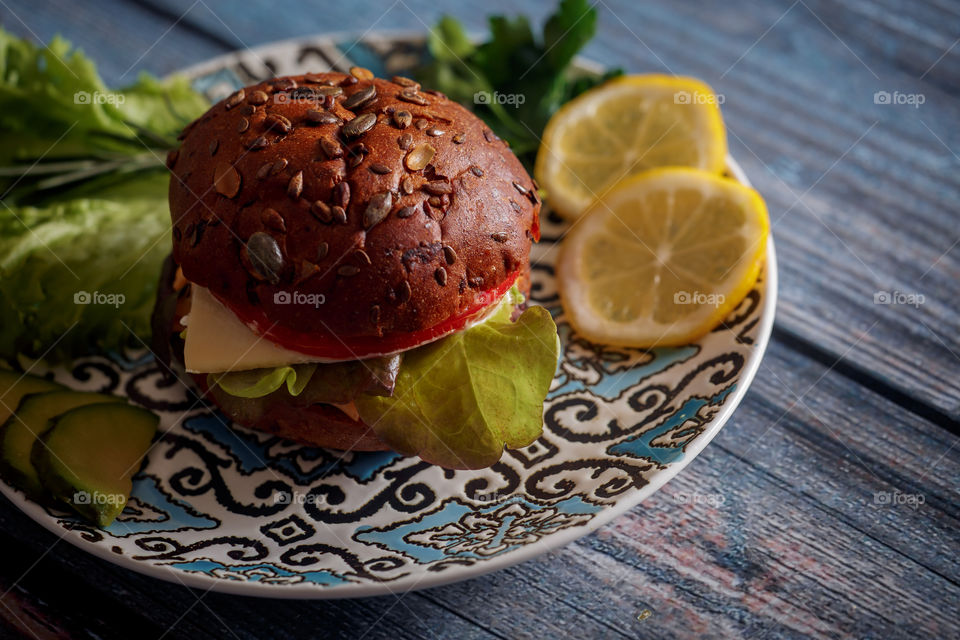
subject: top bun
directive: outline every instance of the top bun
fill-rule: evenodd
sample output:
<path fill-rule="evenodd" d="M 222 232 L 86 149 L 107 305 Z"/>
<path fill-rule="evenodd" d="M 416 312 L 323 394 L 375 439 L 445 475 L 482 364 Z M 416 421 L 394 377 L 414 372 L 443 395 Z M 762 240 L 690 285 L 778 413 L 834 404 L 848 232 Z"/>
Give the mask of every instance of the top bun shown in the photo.
<path fill-rule="evenodd" d="M 422 91 L 414 81 L 396 76 L 392 81 L 374 78 L 368 70 L 354 69 L 349 73 L 322 73 L 278 78 L 244 88 L 221 101 L 182 132 L 182 146 L 167 159 L 173 174 L 169 194 L 173 226 L 173 255 L 187 279 L 212 291 L 242 317 L 261 316 L 283 328 L 301 334 L 321 333 L 349 337 L 391 336 L 431 328 L 476 306 L 482 292 L 497 289 L 516 273 L 527 274 L 531 241 L 538 236 L 539 200 L 532 180 L 508 147 L 476 116 L 438 92 Z M 323 295 L 321 304 L 287 304 L 292 296 Z"/>

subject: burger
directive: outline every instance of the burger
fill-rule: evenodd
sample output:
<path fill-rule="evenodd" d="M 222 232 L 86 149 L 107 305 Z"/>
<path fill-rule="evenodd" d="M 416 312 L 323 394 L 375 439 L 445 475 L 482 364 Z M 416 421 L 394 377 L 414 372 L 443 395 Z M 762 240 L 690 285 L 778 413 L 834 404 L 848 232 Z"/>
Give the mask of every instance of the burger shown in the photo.
<path fill-rule="evenodd" d="M 353 451 L 392 450 L 450 468 L 483 468 L 498 462 L 505 448 L 525 447 L 541 435 L 543 405 L 560 353 L 555 324 L 546 308 L 529 305 L 531 244 L 539 239 L 537 187 L 507 145 L 466 108 L 405 77 L 375 78 L 369 70 L 354 68 L 349 74 L 332 72 L 275 78 L 234 92 L 182 131 L 179 148 L 169 154 L 172 252 L 164 267 L 153 317 L 154 347 L 158 357 L 185 369 L 202 394 L 236 424 L 311 445 Z"/>

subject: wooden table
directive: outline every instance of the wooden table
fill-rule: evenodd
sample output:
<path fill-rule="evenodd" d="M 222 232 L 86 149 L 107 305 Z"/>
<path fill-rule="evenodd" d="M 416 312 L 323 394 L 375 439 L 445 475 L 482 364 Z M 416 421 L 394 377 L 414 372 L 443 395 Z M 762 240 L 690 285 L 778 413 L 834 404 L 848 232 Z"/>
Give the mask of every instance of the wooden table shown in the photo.
<path fill-rule="evenodd" d="M 256 600 L 194 591 L 119 569 L 56 539 L 4 500 L 0 506 L 0 635 L 22 633 L 30 637 L 361 637 L 372 638 L 733 637 L 960 638 L 960 337 L 960 5 L 954 0 L 849 0 L 765 0 L 658 2 L 598 0 L 600 35 L 586 50 L 591 58 L 635 72 L 653 71 L 700 76 L 722 94 L 732 150 L 770 206 L 780 263 L 780 303 L 773 342 L 744 403 L 713 444 L 676 479 L 631 513 L 559 551 L 476 580 L 405 595 L 330 602 Z M 233 49 L 330 30 L 423 29 L 445 9 L 480 31 L 486 12 L 524 12 L 541 21 L 553 4 L 499 0 L 470 3 L 345 1 L 334 7 L 311 3 L 210 0 L 3 0 L 0 15 L 5 28 L 46 41 L 60 32 L 92 54 L 108 84 L 123 85 L 142 69 L 161 74 Z M 875 303 L 877 292 L 924 296 L 917 306 Z M 683 499 L 695 487 L 724 499 L 691 504 Z"/>

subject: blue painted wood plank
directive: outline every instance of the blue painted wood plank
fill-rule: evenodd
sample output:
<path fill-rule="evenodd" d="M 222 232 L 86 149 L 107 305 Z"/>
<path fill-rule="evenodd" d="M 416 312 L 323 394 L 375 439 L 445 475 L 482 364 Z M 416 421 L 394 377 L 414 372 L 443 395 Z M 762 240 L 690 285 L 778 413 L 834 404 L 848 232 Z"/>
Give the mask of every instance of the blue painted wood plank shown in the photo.
<path fill-rule="evenodd" d="M 619 64 L 631 71 L 666 71 L 703 77 L 723 95 L 732 148 L 769 202 L 781 258 L 782 296 L 780 323 L 791 333 L 812 342 L 836 358 L 843 356 L 865 375 L 877 375 L 896 390 L 931 405 L 949 421 L 960 420 L 960 387 L 955 374 L 960 361 L 960 305 L 955 284 L 960 274 L 960 225 L 950 204 L 960 198 L 960 132 L 950 124 L 960 118 L 960 103 L 950 90 L 952 77 L 960 67 L 960 47 L 948 48 L 960 30 L 956 13 L 933 5 L 913 12 L 913 2 L 875 7 L 862 0 L 850 8 L 810 2 L 744 0 L 720 12 L 709 2 L 670 4 L 604 2 L 599 4 L 601 37 L 587 46 L 587 55 L 606 64 Z M 361 32 L 368 28 L 422 29 L 446 10 L 458 15 L 471 30 L 483 29 L 485 12 L 528 13 L 537 21 L 549 10 L 549 3 L 487 2 L 482 13 L 429 2 L 337 5 L 315 12 L 281 11 L 266 3 L 246 3 L 242 11 L 221 0 L 194 5 L 188 0 L 150 0 L 175 19 L 180 17 L 240 47 L 332 30 Z M 923 97 L 920 107 L 873 102 L 876 92 Z M 920 306 L 874 304 L 875 294 L 901 300 L 924 299 Z M 922 80 L 915 65 L 932 63 L 939 46 L 944 56 Z M 879 35 L 873 37 L 863 24 L 874 25 Z"/>
<path fill-rule="evenodd" d="M 960 351 L 955 283 L 960 272 L 956 243 L 960 226 L 946 203 L 960 198 L 954 150 L 960 148 L 960 134 L 948 124 L 959 116 L 957 101 L 934 86 L 903 74 L 900 48 L 886 58 L 844 28 L 850 21 L 843 12 L 803 3 L 747 3 L 741 11 L 718 12 L 688 5 L 665 8 L 603 3 L 600 24 L 605 36 L 590 45 L 587 54 L 603 62 L 622 64 L 634 71 L 663 69 L 705 77 L 724 95 L 732 147 L 770 203 L 783 266 L 782 322 L 790 331 L 854 362 L 862 371 L 873 372 L 956 420 L 960 411 L 960 388 L 954 375 Z M 127 20 L 130 6 L 100 3 L 78 15 L 69 33 L 99 52 L 105 77 L 115 81 L 143 54 L 137 66 L 162 72 L 226 49 L 338 28 L 359 32 L 371 25 L 417 30 L 434 22 L 443 8 L 427 2 L 395 3 L 384 10 L 356 9 L 357 5 L 328 7 L 325 11 L 283 12 L 268 4 L 247 3 L 241 12 L 226 2 L 168 1 L 157 12 L 132 11 L 139 18 Z M 72 4 L 53 2 L 30 14 L 34 32 L 45 38 L 78 11 Z M 934 8 L 919 12 L 909 33 L 951 32 L 951 16 Z M 872 104 L 875 91 L 923 95 L 927 102 L 920 108 Z M 878 291 L 925 297 L 921 308 L 873 305 L 873 297 Z M 935 68 L 955 68 L 959 49 L 946 54 Z M 520 4 L 519 9 L 541 18 L 547 5 Z M 187 25 L 218 34 L 216 44 L 198 37 Z M 462 16 L 470 28 L 483 29 L 481 13 Z M 21 18 L 34 8 L 16 1 L 8 6 Z M 111 29 L 110 15 L 124 17 L 123 29 Z M 492 3 L 488 10 L 511 12 L 510 3 Z M 19 21 L 9 16 L 6 22 L 15 28 Z"/>
<path fill-rule="evenodd" d="M 960 506 L 954 498 L 960 477 L 959 439 L 795 352 L 775 344 L 752 391 L 727 427 L 691 466 L 647 502 L 573 545 L 495 574 L 406 596 L 400 605 L 391 597 L 330 602 L 266 601 L 209 593 L 199 607 L 187 590 L 113 567 L 64 544 L 46 557 L 25 588 L 25 597 L 62 603 L 57 610 L 66 620 L 77 614 L 68 594 L 57 592 L 58 581 L 89 583 L 93 597 L 125 602 L 151 626 L 163 628 L 176 622 L 179 633 L 224 636 L 221 619 L 242 637 L 262 637 L 281 623 L 291 637 L 320 629 L 335 637 L 367 636 L 376 638 L 543 637 L 833 637 L 840 635 L 885 638 L 954 637 L 960 630 L 956 617 L 946 614 L 960 607 Z M 54 539 L 4 501 L 0 508 L 0 541 L 27 567 Z M 2 566 L 0 580 L 14 580 L 20 572 Z"/>
<path fill-rule="evenodd" d="M 956 419 L 960 400 L 957 378 L 959 248 L 947 252 L 960 230 L 954 209 L 960 190 L 956 47 L 921 80 L 922 69 L 957 29 L 955 4 L 857 0 L 849 7 L 807 0 L 802 4 L 786 1 L 729 3 L 724 11 L 707 2 L 660 4 L 601 3 L 602 37 L 590 45 L 589 56 L 636 71 L 665 69 L 702 76 L 723 94 L 732 147 L 772 207 L 782 275 L 780 324 L 799 339 L 791 350 L 776 344 L 744 406 L 701 458 L 649 502 L 585 540 L 536 560 L 483 578 L 410 596 L 327 603 L 273 603 L 211 594 L 198 606 L 189 591 L 109 566 L 65 545 L 44 559 L 18 591 L 29 607 L 52 601 L 56 606 L 38 611 L 71 632 L 125 637 L 107 621 L 81 622 L 95 604 L 113 603 L 125 624 L 164 629 L 176 622 L 172 635 L 223 637 L 229 628 L 241 637 L 260 637 L 283 625 L 284 633 L 379 637 L 685 637 L 768 636 L 952 637 L 960 633 L 948 613 L 960 609 L 957 499 L 960 471 L 955 437 L 805 357 L 795 349 L 809 340 Z M 483 13 L 521 11 L 542 18 L 550 3 L 487 2 L 482 9 L 415 1 L 397 4 L 384 15 L 371 4 L 354 3 L 284 12 L 282 5 L 204 1 L 173 25 L 192 2 L 165 1 L 148 11 L 145 3 L 6 2 L 41 39 L 62 31 L 92 52 L 112 84 L 146 51 L 136 66 L 162 73 L 234 47 L 336 29 L 394 28 L 421 29 L 445 9 L 460 14 L 471 29 L 483 28 Z M 5 502 L 0 505 L 0 541 L 25 568 L 54 540 Z M 872 294 L 880 288 L 928 295 L 920 308 L 873 305 Z M 922 93 L 927 101 L 918 109 L 872 103 L 875 90 Z M 5 562 L 0 571 L 0 593 L 22 573 Z M 8 29 L 29 31 L 0 6 L 0 18 Z M 67 575 L 74 589 L 56 591 Z"/>
<path fill-rule="evenodd" d="M 185 21 L 194 23 L 225 39 L 233 41 L 238 49 L 290 38 L 338 31 L 362 33 L 369 30 L 426 31 L 445 13 L 457 16 L 470 31 L 486 31 L 488 15 L 523 12 L 539 25 L 552 12 L 554 3 L 534 0 L 486 0 L 481 6 L 452 2 L 435 2 L 428 0 L 385 0 L 361 2 L 308 2 L 295 5 L 269 2 L 245 2 L 241 6 L 230 0 L 205 0 L 198 5 L 192 0 L 142 0 L 144 4 L 163 8 L 171 17 L 183 16 Z"/>
<path fill-rule="evenodd" d="M 820 0 L 805 0 L 806 8 L 816 15 L 860 56 L 866 59 L 882 59 L 889 60 L 908 75 L 918 77 L 956 96 L 960 87 L 960 53 L 957 49 L 957 40 L 960 36 L 960 7 L 956 4 L 939 6 L 930 2 L 912 2 L 900 0 L 847 0 L 840 11 L 837 4 Z"/>
<path fill-rule="evenodd" d="M 6 0 L 0 7 L 0 25 L 18 35 L 46 44 L 56 35 L 61 35 L 83 49 L 95 62 L 102 77 L 109 86 L 122 86 L 134 82 L 138 73 L 143 69 L 162 75 L 229 50 L 228 46 L 216 43 L 209 38 L 166 20 L 131 3 L 121 0 L 100 0 L 80 3 L 69 0 Z"/>

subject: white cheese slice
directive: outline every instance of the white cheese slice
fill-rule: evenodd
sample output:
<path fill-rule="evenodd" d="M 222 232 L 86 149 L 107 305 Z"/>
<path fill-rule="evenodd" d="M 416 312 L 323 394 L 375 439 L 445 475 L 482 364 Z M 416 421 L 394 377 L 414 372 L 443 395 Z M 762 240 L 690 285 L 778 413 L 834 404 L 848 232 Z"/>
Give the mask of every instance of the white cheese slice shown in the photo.
<path fill-rule="evenodd" d="M 184 366 L 189 373 L 213 373 L 277 367 L 294 364 L 318 362 L 335 362 L 345 360 L 318 357 L 286 349 L 257 334 L 210 293 L 208 289 L 191 284 L 191 305 L 189 313 L 180 321 L 186 328 L 184 355 Z M 481 314 L 467 322 L 463 329 L 472 327 L 485 321 L 510 299 L 505 294 L 497 304 L 493 304 Z M 365 358 L 391 355 L 385 352 L 366 354 Z M 414 348 L 442 338 L 445 334 L 410 347 Z"/>
<path fill-rule="evenodd" d="M 184 353 L 184 364 L 187 371 L 193 373 L 209 373 L 255 369 L 318 361 L 315 357 L 286 349 L 256 334 L 210 293 L 208 289 L 193 284 L 191 290 L 191 304 L 187 325 Z"/>

